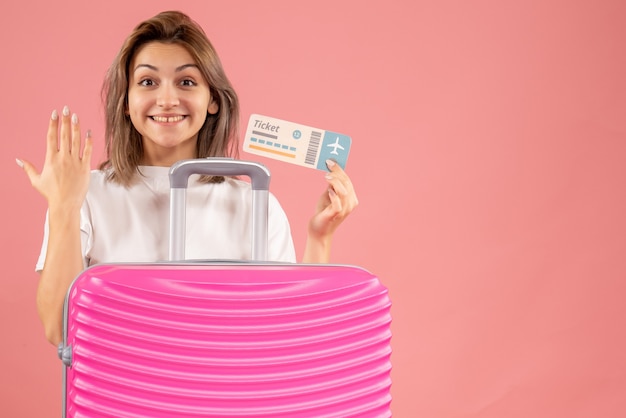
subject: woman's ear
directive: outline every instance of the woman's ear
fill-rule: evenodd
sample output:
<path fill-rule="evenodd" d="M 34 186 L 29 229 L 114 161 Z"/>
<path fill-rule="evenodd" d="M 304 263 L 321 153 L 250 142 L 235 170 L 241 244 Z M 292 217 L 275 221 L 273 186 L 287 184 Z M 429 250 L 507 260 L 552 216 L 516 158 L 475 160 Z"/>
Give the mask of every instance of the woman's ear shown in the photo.
<path fill-rule="evenodd" d="M 219 109 L 219 107 L 215 101 L 213 100 L 212 100 L 209 105 L 208 108 L 208 113 L 213 115 L 217 113 Z"/>

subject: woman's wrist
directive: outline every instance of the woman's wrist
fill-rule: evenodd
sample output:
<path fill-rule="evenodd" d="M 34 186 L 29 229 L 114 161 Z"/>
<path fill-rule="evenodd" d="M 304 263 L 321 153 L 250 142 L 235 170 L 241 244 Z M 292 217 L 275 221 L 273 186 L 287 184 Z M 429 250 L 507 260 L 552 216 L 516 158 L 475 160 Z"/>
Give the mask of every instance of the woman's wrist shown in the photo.
<path fill-rule="evenodd" d="M 310 232 L 307 237 L 303 259 L 303 263 L 328 263 L 330 260 L 330 256 L 332 240 L 332 235 L 323 236 L 313 235 Z"/>

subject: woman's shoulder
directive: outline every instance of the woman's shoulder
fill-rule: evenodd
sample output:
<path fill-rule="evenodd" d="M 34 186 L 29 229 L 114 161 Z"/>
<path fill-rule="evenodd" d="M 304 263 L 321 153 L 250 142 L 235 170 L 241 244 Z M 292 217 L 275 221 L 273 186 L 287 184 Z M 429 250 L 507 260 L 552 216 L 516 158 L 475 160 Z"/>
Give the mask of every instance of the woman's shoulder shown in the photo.
<path fill-rule="evenodd" d="M 90 181 L 88 195 L 109 195 L 110 193 L 123 194 L 127 193 L 137 188 L 135 183 L 140 183 L 134 178 L 130 185 L 125 185 L 116 180 L 112 175 L 112 169 L 106 169 L 102 170 L 98 169 L 93 169 L 90 174 Z"/>
<path fill-rule="evenodd" d="M 95 188 L 99 188 L 110 185 L 123 187 L 120 183 L 116 182 L 113 178 L 112 173 L 112 169 L 93 169 L 90 174 L 90 190 Z"/>
<path fill-rule="evenodd" d="M 94 169 L 95 170 L 91 170 L 90 177 L 90 186 L 92 186 L 96 184 L 103 184 L 107 182 L 109 177 L 110 177 L 110 170 L 106 170 Z"/>

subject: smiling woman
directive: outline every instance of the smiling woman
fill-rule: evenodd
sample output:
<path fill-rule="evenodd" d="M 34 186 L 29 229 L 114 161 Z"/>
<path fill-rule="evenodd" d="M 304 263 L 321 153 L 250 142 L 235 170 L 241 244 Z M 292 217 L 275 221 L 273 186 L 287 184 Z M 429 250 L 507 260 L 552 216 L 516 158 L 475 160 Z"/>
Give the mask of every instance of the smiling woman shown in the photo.
<path fill-rule="evenodd" d="M 166 259 L 168 254 L 169 166 L 181 159 L 236 156 L 239 102 L 214 49 L 201 28 L 187 16 L 179 12 L 164 12 L 138 25 L 124 43 L 108 72 L 103 88 L 106 116 L 105 134 L 107 157 L 98 170 L 90 172 L 92 146 L 90 134 L 83 141 L 78 116 L 65 107 L 60 118 L 55 109 L 50 119 L 45 164 L 40 173 L 30 162 L 19 160 L 33 185 L 48 201 L 48 214 L 43 245 L 36 269 L 41 272 L 37 296 L 39 314 L 50 342 L 56 345 L 61 341 L 63 303 L 70 283 L 85 267 L 104 262 L 153 261 Z M 190 181 L 187 218 L 194 227 L 186 242 L 188 257 L 196 259 L 250 259 L 250 214 L 251 188 L 248 183 L 232 178 L 196 178 Z M 303 257 L 303 262 L 328 262 L 332 237 L 336 229 L 358 203 L 349 178 L 338 165 L 328 162 L 330 172 L 324 176 L 328 184 L 318 201 L 316 213 L 309 222 L 307 240 Z M 288 220 L 276 198 L 270 195 L 268 231 L 268 260 L 294 262 L 296 258 Z"/>
<path fill-rule="evenodd" d="M 142 165 L 163 166 L 170 166 L 176 161 L 195 157 L 196 153 L 198 133 L 207 118 L 207 113 L 214 116 L 218 111 L 218 105 L 211 95 L 209 87 L 190 53 L 181 45 L 153 42 L 140 47 L 132 61 L 128 93 L 128 111 L 133 125 L 143 138 L 143 148 Z"/>
<path fill-rule="evenodd" d="M 156 139 L 162 140 L 159 133 L 151 132 L 149 138 L 153 142 L 146 144 L 143 130 L 148 126 L 145 118 L 152 116 L 174 117 L 190 110 L 186 108 L 191 97 L 206 101 L 196 115 L 187 114 L 193 119 L 195 132 L 187 132 L 185 140 L 195 137 L 187 146 L 187 151 L 193 151 L 191 144 L 195 143 L 194 157 L 237 157 L 236 143 L 239 120 L 239 103 L 237 95 L 224 71 L 215 49 L 200 27 L 187 16 L 178 12 L 164 12 L 138 25 L 124 43 L 109 69 L 103 88 L 103 96 L 106 108 L 106 130 L 105 135 L 108 158 L 99 168 L 103 170 L 109 170 L 110 179 L 128 185 L 136 174 L 137 167 L 141 164 L 147 164 L 146 147 L 150 147 Z M 186 152 L 171 147 L 158 153 L 157 165 L 167 166 L 182 158 L 193 158 Z M 200 98 L 195 94 L 185 94 L 200 92 L 208 97 Z M 214 178 L 213 182 L 221 182 L 222 178 Z"/>

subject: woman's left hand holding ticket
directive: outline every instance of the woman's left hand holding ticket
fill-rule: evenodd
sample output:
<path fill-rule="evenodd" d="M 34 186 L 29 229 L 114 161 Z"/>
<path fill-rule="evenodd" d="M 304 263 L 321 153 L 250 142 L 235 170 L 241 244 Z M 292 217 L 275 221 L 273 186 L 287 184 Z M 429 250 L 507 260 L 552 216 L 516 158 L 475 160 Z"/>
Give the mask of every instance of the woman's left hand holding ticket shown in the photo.
<path fill-rule="evenodd" d="M 325 176 L 328 183 L 328 188 L 319 199 L 317 205 L 316 214 L 309 220 L 307 248 L 305 251 L 305 261 L 327 262 L 330 255 L 330 242 L 336 229 L 355 208 L 358 204 L 358 200 L 353 186 L 349 177 L 341 167 L 332 160 L 328 160 L 326 163 L 330 171 Z"/>

